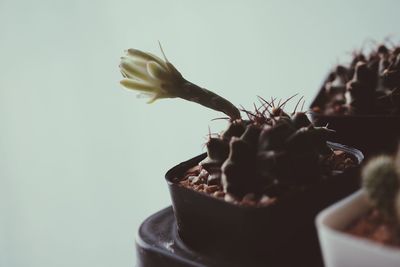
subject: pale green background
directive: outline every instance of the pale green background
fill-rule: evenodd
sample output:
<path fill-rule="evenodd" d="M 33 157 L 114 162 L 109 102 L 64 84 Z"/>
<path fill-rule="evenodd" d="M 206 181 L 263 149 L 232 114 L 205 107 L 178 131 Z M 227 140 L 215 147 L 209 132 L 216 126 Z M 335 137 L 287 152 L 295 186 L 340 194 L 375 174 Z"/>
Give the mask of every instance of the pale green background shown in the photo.
<path fill-rule="evenodd" d="M 33 267 L 72 266 L 77 267 L 134 266 L 134 238 L 141 220 L 171 203 L 163 177 L 164 173 L 175 164 L 201 152 L 209 124 L 214 132 L 224 127 L 224 122 L 209 122 L 221 114 L 178 100 L 164 100 L 148 106 L 143 99 L 137 99 L 134 92 L 123 89 L 119 84 L 120 75 L 118 69 L 119 58 L 125 49 L 132 47 L 159 54 L 157 40 L 161 41 L 168 57 L 189 80 L 222 94 L 234 103 L 251 107 L 257 95 L 287 97 L 297 92 L 303 93 L 309 103 L 329 69 L 338 62 L 346 62 L 348 53 L 369 38 L 381 40 L 391 34 L 399 41 L 400 1 L 168 1 L 104 1 L 58 0 L 34 1 L 0 0 L 0 267 Z"/>

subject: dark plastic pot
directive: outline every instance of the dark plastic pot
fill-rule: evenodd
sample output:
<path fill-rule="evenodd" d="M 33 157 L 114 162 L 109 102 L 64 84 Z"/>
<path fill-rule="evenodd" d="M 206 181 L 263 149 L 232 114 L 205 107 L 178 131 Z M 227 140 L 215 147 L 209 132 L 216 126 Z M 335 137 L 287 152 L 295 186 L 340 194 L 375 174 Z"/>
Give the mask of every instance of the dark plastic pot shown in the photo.
<path fill-rule="evenodd" d="M 270 258 L 289 243 L 298 244 L 289 251 L 285 249 L 283 258 L 291 255 L 306 248 L 314 248 L 315 255 L 319 255 L 317 240 L 314 227 L 314 218 L 318 212 L 332 203 L 355 191 L 359 186 L 358 172 L 360 168 L 351 168 L 343 172 L 335 174 L 317 184 L 282 198 L 274 205 L 266 207 L 247 207 L 235 205 L 193 190 L 183 187 L 176 183 L 185 173 L 188 169 L 198 164 L 207 155 L 203 154 L 178 165 L 167 172 L 166 176 L 172 200 L 179 236 L 187 246 L 201 253 L 205 253 L 214 258 L 229 258 L 261 260 Z M 329 143 L 332 148 L 345 151 L 353 155 L 360 164 L 363 159 L 363 154 L 358 150 L 334 143 Z"/>
<path fill-rule="evenodd" d="M 364 154 L 367 157 L 381 153 L 393 153 L 395 152 L 400 139 L 400 116 L 368 115 L 345 116 L 341 115 L 324 115 L 315 113 L 311 113 L 312 119 L 315 125 L 320 126 L 325 126 L 328 124 L 330 129 L 337 131 L 332 137 L 331 140 L 335 142 L 359 148 Z M 309 108 L 319 107 L 322 102 L 324 97 L 321 88 L 321 90 Z"/>
<path fill-rule="evenodd" d="M 393 153 L 396 151 L 400 136 L 400 116 L 330 116 L 315 114 L 315 113 L 311 115 L 315 125 L 320 126 L 325 126 L 328 124 L 330 129 L 336 130 L 331 139 L 334 141 L 358 148 L 364 153 L 366 157 L 382 153 Z"/>

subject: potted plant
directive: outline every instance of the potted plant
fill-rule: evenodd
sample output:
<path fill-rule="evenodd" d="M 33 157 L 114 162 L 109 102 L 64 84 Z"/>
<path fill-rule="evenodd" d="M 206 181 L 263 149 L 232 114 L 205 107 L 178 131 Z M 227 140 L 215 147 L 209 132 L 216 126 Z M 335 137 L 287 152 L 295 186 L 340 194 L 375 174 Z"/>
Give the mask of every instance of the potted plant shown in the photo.
<path fill-rule="evenodd" d="M 342 266 L 386 267 L 393 266 L 399 266 L 400 260 L 400 149 L 396 157 L 383 155 L 371 159 L 363 169 L 362 174 L 362 189 L 325 210 L 318 215 L 316 222 L 325 263 L 327 267 Z"/>
<path fill-rule="evenodd" d="M 216 136 L 210 136 L 206 144 L 207 152 L 176 166 L 167 172 L 166 179 L 170 190 L 179 237 L 186 245 L 197 252 L 219 260 L 218 266 L 225 266 L 222 262 L 227 258 L 254 264 L 263 264 L 267 262 L 303 259 L 311 264 L 318 262 L 318 252 L 316 236 L 314 232 L 313 219 L 317 212 L 331 203 L 355 191 L 358 185 L 357 176 L 357 167 L 364 157 L 358 150 L 337 144 L 327 142 L 332 131 L 325 127 L 315 127 L 308 118 L 305 112 L 297 111 L 300 99 L 291 113 L 284 112 L 284 106 L 291 98 L 284 101 L 266 100 L 260 97 L 261 106 L 252 111 L 240 110 L 227 100 L 210 91 L 185 80 L 178 70 L 167 60 L 135 49 L 129 49 L 122 59 L 120 67 L 124 78 L 120 83 L 130 89 L 138 90 L 150 97 L 150 103 L 161 98 L 180 98 L 191 101 L 224 113 L 228 116 L 229 124 L 224 132 Z M 247 115 L 247 119 L 242 119 L 240 111 Z M 288 251 L 292 258 L 285 257 Z M 308 249 L 312 250 L 304 253 Z"/>
<path fill-rule="evenodd" d="M 368 55 L 361 52 L 355 52 L 349 65 L 338 65 L 327 77 L 311 106 L 314 122 L 318 125 L 324 125 L 329 124 L 330 128 L 336 130 L 333 140 L 359 148 L 367 155 L 376 154 L 382 152 L 393 153 L 400 136 L 400 93 L 400 46 L 392 45 L 376 45 Z"/>

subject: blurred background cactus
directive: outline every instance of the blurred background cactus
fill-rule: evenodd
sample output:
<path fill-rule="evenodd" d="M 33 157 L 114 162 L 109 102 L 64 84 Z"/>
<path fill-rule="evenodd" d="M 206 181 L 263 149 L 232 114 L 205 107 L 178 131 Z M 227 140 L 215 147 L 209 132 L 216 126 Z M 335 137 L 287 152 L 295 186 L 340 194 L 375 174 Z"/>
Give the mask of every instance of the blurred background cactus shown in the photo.
<path fill-rule="evenodd" d="M 400 148 L 395 158 L 393 157 L 385 155 L 378 156 L 370 160 L 362 170 L 362 187 L 366 192 L 371 203 L 375 207 L 388 219 L 393 220 L 397 217 L 400 221 L 400 198 L 400 192 L 399 188 L 400 182 L 399 162 L 400 156 Z"/>
<path fill-rule="evenodd" d="M 329 115 L 339 115 L 352 114 L 356 115 L 375 114 L 383 114 L 400 115 L 400 46 L 387 43 L 389 44 L 374 45 L 374 47 L 368 55 L 361 52 L 354 52 L 352 61 L 348 66 L 338 65 L 328 76 L 323 85 L 323 89 L 321 93 L 318 97 L 320 102 L 319 106 L 313 107 L 314 111 L 323 113 Z"/>

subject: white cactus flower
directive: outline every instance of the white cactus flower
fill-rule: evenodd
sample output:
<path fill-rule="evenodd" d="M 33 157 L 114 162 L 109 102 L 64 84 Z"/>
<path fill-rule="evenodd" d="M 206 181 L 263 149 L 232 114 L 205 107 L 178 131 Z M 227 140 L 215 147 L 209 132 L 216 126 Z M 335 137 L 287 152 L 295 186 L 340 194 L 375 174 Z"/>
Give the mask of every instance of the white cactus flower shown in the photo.
<path fill-rule="evenodd" d="M 151 97 L 148 103 L 152 103 L 158 99 L 167 98 L 173 98 L 177 97 L 200 104 L 209 108 L 223 112 L 229 116 L 232 120 L 240 119 L 240 112 L 232 103 L 216 94 L 204 88 L 202 88 L 184 79 L 180 72 L 167 60 L 160 45 L 161 52 L 163 52 L 164 60 L 152 54 L 133 49 L 127 49 L 125 56 L 121 57 L 120 70 L 124 78 L 120 83 L 126 88 L 139 91 L 143 95 Z"/>
<path fill-rule="evenodd" d="M 160 98 L 168 98 L 179 97 L 175 94 L 176 88 L 181 86 L 184 81 L 183 77 L 167 59 L 163 60 L 157 56 L 134 49 L 128 49 L 125 56 L 121 57 L 120 69 L 124 78 L 120 83 L 127 88 L 142 92 L 141 95 L 145 95 L 150 97 L 149 104 Z"/>

